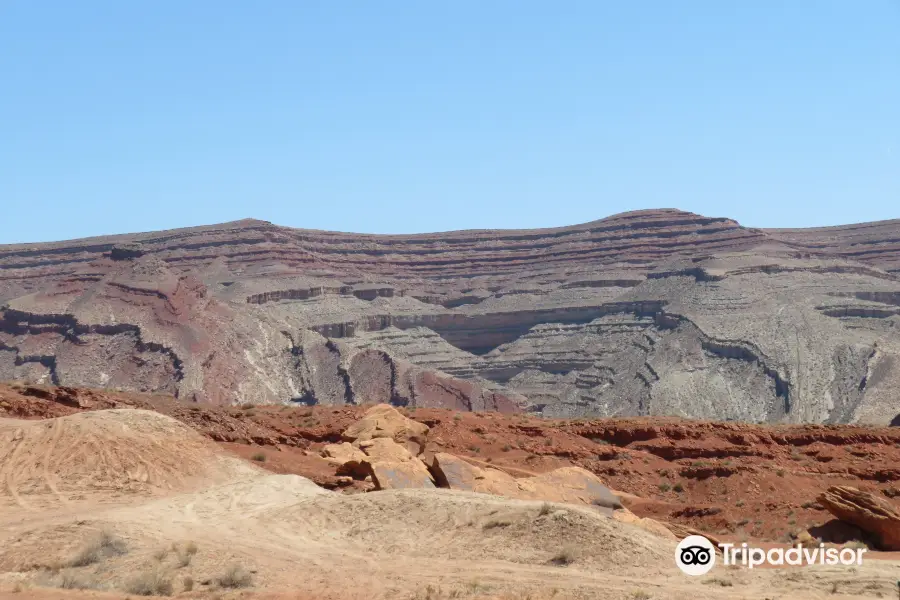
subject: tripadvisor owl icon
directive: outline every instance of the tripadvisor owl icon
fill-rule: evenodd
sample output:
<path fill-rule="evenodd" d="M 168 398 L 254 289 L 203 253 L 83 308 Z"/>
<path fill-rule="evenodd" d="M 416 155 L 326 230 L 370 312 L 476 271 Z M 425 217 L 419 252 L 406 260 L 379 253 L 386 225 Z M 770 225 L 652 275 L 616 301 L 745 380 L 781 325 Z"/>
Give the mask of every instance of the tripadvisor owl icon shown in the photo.
<path fill-rule="evenodd" d="M 693 576 L 703 575 L 710 571 L 716 562 L 716 554 L 714 545 L 705 537 L 697 535 L 692 535 L 683 539 L 676 548 L 675 559 L 676 564 L 685 574 Z"/>

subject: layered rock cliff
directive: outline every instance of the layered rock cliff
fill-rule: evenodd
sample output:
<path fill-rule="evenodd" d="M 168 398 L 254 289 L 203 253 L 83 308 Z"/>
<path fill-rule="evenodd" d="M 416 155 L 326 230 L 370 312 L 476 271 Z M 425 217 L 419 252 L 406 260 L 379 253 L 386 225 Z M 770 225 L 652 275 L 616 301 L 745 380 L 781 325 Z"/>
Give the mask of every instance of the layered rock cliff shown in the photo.
<path fill-rule="evenodd" d="M 402 236 L 376 236 L 292 229 L 252 220 L 205 227 L 43 244 L 0 246 L 0 379 L 169 393 L 200 402 L 342 404 L 381 402 L 413 406 L 446 406 L 466 410 L 531 411 L 554 416 L 673 415 L 746 421 L 889 422 L 900 414 L 900 275 L 900 221 L 815 230 L 761 230 L 744 228 L 734 221 L 671 210 L 632 212 L 573 227 L 522 231 L 470 231 Z"/>

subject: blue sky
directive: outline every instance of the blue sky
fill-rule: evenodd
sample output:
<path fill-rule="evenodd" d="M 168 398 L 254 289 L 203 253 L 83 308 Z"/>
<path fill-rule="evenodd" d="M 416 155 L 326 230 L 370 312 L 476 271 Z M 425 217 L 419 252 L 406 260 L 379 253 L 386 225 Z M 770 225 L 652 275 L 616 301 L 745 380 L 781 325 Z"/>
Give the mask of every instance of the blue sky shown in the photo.
<path fill-rule="evenodd" d="M 295 227 L 383 233 L 553 226 L 584 222 L 628 210 L 666 206 L 733 218 L 748 226 L 814 226 L 900 217 L 900 0 L 602 1 L 458 0 L 454 2 L 399 1 L 207 0 L 1 0 L 0 5 L 0 243 L 39 241 L 197 225 L 253 217 Z"/>

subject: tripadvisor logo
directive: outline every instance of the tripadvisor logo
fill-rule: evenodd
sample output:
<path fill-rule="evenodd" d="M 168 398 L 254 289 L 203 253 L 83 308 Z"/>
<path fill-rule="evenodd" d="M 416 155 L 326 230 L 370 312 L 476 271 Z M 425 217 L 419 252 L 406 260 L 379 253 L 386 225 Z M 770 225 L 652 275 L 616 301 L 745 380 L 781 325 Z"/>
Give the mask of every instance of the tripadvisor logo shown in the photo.
<path fill-rule="evenodd" d="M 765 565 L 781 566 L 786 565 L 796 566 L 809 565 L 861 565 L 863 555 L 868 549 L 838 548 L 826 548 L 823 542 L 817 547 L 809 548 L 799 545 L 787 549 L 781 548 L 764 549 L 743 544 L 722 543 L 717 545 L 722 552 L 724 566 L 741 565 L 750 568 Z M 707 538 L 697 535 L 692 535 L 683 539 L 676 548 L 675 557 L 676 564 L 686 575 L 697 576 L 708 573 L 717 561 L 716 548 Z"/>
<path fill-rule="evenodd" d="M 675 558 L 677 566 L 687 575 L 697 576 L 705 574 L 711 570 L 716 561 L 716 554 L 715 547 L 707 538 L 697 535 L 692 535 L 683 539 L 676 548 Z"/>

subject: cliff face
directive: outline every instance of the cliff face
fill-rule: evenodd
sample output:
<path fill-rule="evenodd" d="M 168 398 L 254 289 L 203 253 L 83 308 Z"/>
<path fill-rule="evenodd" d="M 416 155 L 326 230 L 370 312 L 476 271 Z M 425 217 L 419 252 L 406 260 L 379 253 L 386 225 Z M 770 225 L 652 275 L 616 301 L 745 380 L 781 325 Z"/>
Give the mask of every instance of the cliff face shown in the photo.
<path fill-rule="evenodd" d="M 888 423 L 900 413 L 900 326 L 900 221 L 815 230 L 753 230 L 729 220 L 670 210 L 632 212 L 574 227 L 520 231 L 470 231 L 403 236 L 375 236 L 292 229 L 252 220 L 205 227 L 43 244 L 0 246 L 0 379 L 169 393 L 209 403 L 259 403 L 352 404 L 385 401 L 400 405 L 538 412 L 553 416 L 672 415 L 735 420 Z"/>

